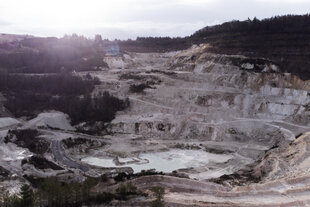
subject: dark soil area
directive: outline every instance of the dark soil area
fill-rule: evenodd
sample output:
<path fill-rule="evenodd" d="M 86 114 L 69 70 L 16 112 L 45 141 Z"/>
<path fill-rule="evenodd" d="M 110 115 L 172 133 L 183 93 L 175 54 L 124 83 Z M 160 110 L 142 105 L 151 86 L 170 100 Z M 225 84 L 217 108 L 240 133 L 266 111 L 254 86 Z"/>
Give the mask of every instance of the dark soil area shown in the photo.
<path fill-rule="evenodd" d="M 140 83 L 142 84 L 138 84 L 130 85 L 129 91 L 132 93 L 143 93 L 145 89 L 149 88 L 151 89 L 153 88 L 149 85 L 145 83 Z"/>
<path fill-rule="evenodd" d="M 216 148 L 206 147 L 205 150 L 207 152 L 215 154 L 226 154 L 233 153 L 234 151 L 227 149 L 220 149 Z"/>
<path fill-rule="evenodd" d="M 105 145 L 105 143 L 101 142 L 100 143 L 98 146 L 99 141 L 95 140 L 92 140 L 84 138 L 78 138 L 72 139 L 74 138 L 67 138 L 69 139 L 65 139 L 61 142 L 63 143 L 65 148 L 70 149 L 68 148 L 72 148 L 83 145 L 87 145 L 89 147 L 101 147 Z"/>
<path fill-rule="evenodd" d="M 210 179 L 209 181 L 224 185 L 227 185 L 227 183 L 232 186 L 242 186 L 253 183 L 259 183 L 261 180 L 261 178 L 254 175 L 254 172 L 251 170 L 241 170 L 237 172 L 229 175 L 227 175 L 225 174 L 218 178 Z"/>
<path fill-rule="evenodd" d="M 25 129 L 27 130 L 11 130 L 5 138 L 5 143 L 12 142 L 16 144 L 16 145 L 20 147 L 29 149 L 30 152 L 41 155 L 48 151 L 50 144 L 50 143 L 43 139 L 38 137 L 40 135 L 38 131 L 30 129 Z"/>
<path fill-rule="evenodd" d="M 157 70 L 152 70 L 150 71 L 146 71 L 146 73 L 156 73 L 163 74 L 169 76 L 173 76 L 177 74 L 176 72 L 171 71 Z"/>
<path fill-rule="evenodd" d="M 34 165 L 35 168 L 40 169 L 46 169 L 59 170 L 63 170 L 63 168 L 50 161 L 43 157 L 42 156 L 34 155 L 27 160 L 23 161 L 24 164 L 27 163 Z"/>
<path fill-rule="evenodd" d="M 0 165 L 0 181 L 3 179 L 7 178 L 10 174 L 10 172 L 2 167 Z"/>

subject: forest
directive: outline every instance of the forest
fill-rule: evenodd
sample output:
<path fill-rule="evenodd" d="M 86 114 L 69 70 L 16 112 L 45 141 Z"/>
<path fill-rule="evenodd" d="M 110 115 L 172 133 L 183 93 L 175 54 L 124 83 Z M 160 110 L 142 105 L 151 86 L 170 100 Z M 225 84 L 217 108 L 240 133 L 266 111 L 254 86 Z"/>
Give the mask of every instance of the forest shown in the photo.
<path fill-rule="evenodd" d="M 88 178 L 82 182 L 76 182 L 68 183 L 61 181 L 56 178 L 51 177 L 37 182 L 36 190 L 33 190 L 30 186 L 26 184 L 21 187 L 20 194 L 19 196 L 15 195 L 11 196 L 7 194 L 8 195 L 2 195 L 0 201 L 0 207 L 33 207 L 37 206 L 46 207 L 79 207 L 84 205 L 91 206 L 98 204 L 106 204 L 110 202 L 114 199 L 121 200 L 127 200 L 128 196 L 142 194 L 133 184 L 129 183 L 125 184 L 121 184 L 116 190 L 116 192 L 111 192 L 95 193 L 91 191 L 92 188 L 104 179 L 106 179 L 105 177 L 99 178 Z"/>
<path fill-rule="evenodd" d="M 210 35 L 222 33 L 231 33 L 229 34 L 236 33 L 301 33 L 301 34 L 310 32 L 310 15 L 308 14 L 306 15 L 293 15 L 277 16 L 260 20 L 255 17 L 253 20 L 249 19 L 245 21 L 241 21 L 235 20 L 218 25 L 212 26 L 208 26 L 194 33 L 191 37 L 206 37 Z"/>
<path fill-rule="evenodd" d="M 37 114 L 46 110 L 57 110 L 66 113 L 70 116 L 72 124 L 77 124 L 81 122 L 93 122 L 97 121 L 108 122 L 114 119 L 115 113 L 120 110 L 123 110 L 129 106 L 129 100 L 121 100 L 111 95 L 107 92 L 99 93 L 101 94 L 92 97 L 91 93 L 96 85 L 99 84 L 99 80 L 88 75 L 84 78 L 74 76 L 70 73 L 60 74 L 30 76 L 26 75 L 12 75 L 8 73 L 0 73 L 0 90 L 5 96 L 7 100 L 3 105 L 12 113 L 18 117 L 25 116 L 32 119 Z"/>
<path fill-rule="evenodd" d="M 150 195 L 143 192 L 136 187 L 133 183 L 129 181 L 125 183 L 119 183 L 118 187 L 114 191 L 108 192 L 94 192 L 93 188 L 100 183 L 104 183 L 107 185 L 108 178 L 104 176 L 97 178 L 88 178 L 81 182 L 75 182 L 67 183 L 53 177 L 37 181 L 35 190 L 25 183 L 21 188 L 19 195 L 0 195 L 0 207 L 71 207 L 92 206 L 97 206 L 101 204 L 105 204 L 109 205 L 112 200 L 125 201 L 135 197 L 142 197 L 146 198 Z M 165 189 L 159 186 L 155 186 L 151 188 L 154 199 L 150 202 L 146 202 L 145 206 L 156 207 L 164 207 L 163 197 L 165 193 Z"/>

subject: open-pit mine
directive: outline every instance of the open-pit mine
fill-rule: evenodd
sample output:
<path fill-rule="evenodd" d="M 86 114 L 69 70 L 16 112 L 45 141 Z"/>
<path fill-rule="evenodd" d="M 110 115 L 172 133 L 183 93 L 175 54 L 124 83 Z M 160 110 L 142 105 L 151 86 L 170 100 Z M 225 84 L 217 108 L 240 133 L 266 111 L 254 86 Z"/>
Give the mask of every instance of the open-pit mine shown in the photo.
<path fill-rule="evenodd" d="M 120 173 L 131 174 L 150 172 L 145 176 L 135 177 L 129 180 L 139 189 L 145 192 L 153 186 L 160 186 L 165 188 L 164 202 L 167 206 L 310 206 L 309 188 L 310 184 L 310 118 L 310 82 L 289 73 L 280 72 L 279 65 L 267 59 L 248 57 L 241 55 L 225 55 L 208 52 L 209 44 L 198 44 L 184 50 L 159 53 L 143 53 L 127 52 L 117 55 L 106 55 L 104 59 L 108 66 L 100 70 L 83 72 L 74 72 L 74 76 L 98 78 L 100 82 L 92 92 L 93 97 L 105 90 L 119 98 L 128 100 L 130 104 L 128 108 L 118 112 L 113 120 L 104 126 L 105 133 L 101 135 L 84 133 L 86 127 L 82 124 L 73 125 L 68 114 L 55 110 L 47 110 L 30 119 L 15 118 L 3 107 L 0 122 L 0 164 L 1 192 L 7 191 L 11 193 L 18 192 L 19 187 L 30 178 L 43 178 L 54 176 L 67 180 L 81 181 L 87 177 L 116 176 Z M 95 185 L 96 192 L 107 192 L 115 190 L 119 184 Z M 24 130 L 32 130 L 34 140 L 24 140 L 18 132 Z M 148 201 L 148 197 L 130 200 L 132 206 L 139 206 Z M 120 202 L 119 206 L 127 206 Z"/>

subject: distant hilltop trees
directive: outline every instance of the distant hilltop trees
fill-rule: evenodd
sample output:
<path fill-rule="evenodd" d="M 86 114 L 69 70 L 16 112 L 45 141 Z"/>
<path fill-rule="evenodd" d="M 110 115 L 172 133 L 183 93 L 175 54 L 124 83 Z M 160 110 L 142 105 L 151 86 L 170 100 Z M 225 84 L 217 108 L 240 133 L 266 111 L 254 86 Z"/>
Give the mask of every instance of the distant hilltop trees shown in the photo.
<path fill-rule="evenodd" d="M 260 20 L 255 17 L 253 20 L 249 19 L 245 21 L 241 21 L 235 20 L 218 25 L 212 26 L 208 26 L 194 33 L 191 37 L 203 37 L 219 33 L 248 33 L 257 32 L 262 33 L 260 32 L 267 33 L 310 33 L 310 13 L 305 15 L 293 15 L 277 16 L 270 18 Z"/>

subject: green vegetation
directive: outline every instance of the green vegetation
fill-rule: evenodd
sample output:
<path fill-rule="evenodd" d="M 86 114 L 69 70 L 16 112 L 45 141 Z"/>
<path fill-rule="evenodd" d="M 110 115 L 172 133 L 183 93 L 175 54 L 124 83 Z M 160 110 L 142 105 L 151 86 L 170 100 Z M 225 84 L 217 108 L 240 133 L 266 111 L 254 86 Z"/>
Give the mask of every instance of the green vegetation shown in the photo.
<path fill-rule="evenodd" d="M 139 190 L 131 181 L 124 182 L 124 178 L 115 190 L 116 191 L 108 191 L 100 192 L 99 186 L 103 183 L 107 183 L 109 178 L 104 175 L 99 178 L 86 178 L 86 180 L 82 182 L 70 181 L 64 181 L 55 177 L 47 178 L 37 178 L 25 176 L 26 179 L 32 184 L 33 188 L 27 185 L 22 186 L 19 194 L 9 196 L 8 194 L 0 195 L 0 207 L 72 207 L 91 206 L 103 204 L 109 204 L 112 200 L 121 201 L 128 200 L 140 196 L 148 197 L 148 195 Z M 151 190 L 155 198 L 155 199 L 151 204 L 152 207 L 164 207 L 163 197 L 164 198 L 165 189 L 161 187 L 153 187 Z M 138 175 L 139 176 L 152 175 L 157 172 L 146 171 Z M 138 177 L 133 175 L 127 179 Z"/>
<path fill-rule="evenodd" d="M 121 100 L 105 92 L 96 96 L 91 95 L 96 85 L 100 84 L 99 78 L 92 78 L 89 74 L 83 77 L 73 75 L 72 71 L 97 70 L 101 67 L 108 67 L 104 61 L 103 40 L 97 35 L 95 41 L 86 38 L 82 36 L 72 35 L 60 39 L 54 38 L 28 38 L 17 42 L 0 44 L 0 92 L 4 95 L 7 100 L 4 104 L 5 108 L 17 117 L 23 117 L 32 118 L 42 111 L 49 110 L 56 110 L 61 111 L 69 115 L 73 124 L 84 122 L 90 123 L 98 121 L 103 122 L 108 122 L 114 119 L 115 113 L 120 110 L 123 110 L 130 105 L 128 100 Z M 40 73 L 34 75 L 28 73 Z"/>
<path fill-rule="evenodd" d="M 84 203 L 90 202 L 91 198 L 90 191 L 91 187 L 95 186 L 97 184 L 96 180 L 90 178 L 86 180 L 82 183 L 76 183 L 76 182 L 69 184 L 58 181 L 56 178 L 51 178 L 45 180 L 38 185 L 38 189 L 36 194 L 37 196 L 38 204 L 41 206 L 46 206 L 50 207 L 57 206 L 61 207 L 64 206 L 80 206 Z"/>
<path fill-rule="evenodd" d="M 43 154 L 48 151 L 49 145 L 49 144 L 45 139 L 37 137 L 40 135 L 38 131 L 34 129 L 27 129 L 23 130 L 10 130 L 4 140 L 6 144 L 7 142 L 11 142 L 15 143 L 18 146 L 20 147 L 29 149 L 29 151 L 34 153 L 37 154 Z"/>
<path fill-rule="evenodd" d="M 165 189 L 161 187 L 154 187 L 151 189 L 154 194 L 155 198 L 156 198 L 155 200 L 151 202 L 151 207 L 164 207 L 164 203 L 163 199 L 164 197 Z"/>
<path fill-rule="evenodd" d="M 6 81 L 0 82 L 0 90 L 9 93 L 18 93 L 22 92 L 29 91 L 33 93 L 40 93 L 58 95 L 77 95 L 88 94 L 93 90 L 95 85 L 99 83 L 99 80 L 88 76 L 88 78 L 83 79 L 80 77 L 72 75 L 68 73 L 48 75 L 13 75 L 6 73 L 0 73 L 0 78 Z"/>
<path fill-rule="evenodd" d="M 21 199 L 16 195 L 8 196 L 10 195 L 7 194 L 0 196 L 0 207 L 24 207 L 22 206 L 21 205 Z"/>
<path fill-rule="evenodd" d="M 119 173 L 115 178 L 114 176 L 115 181 L 119 182 L 129 180 L 133 178 L 142 177 L 142 176 L 159 175 L 164 175 L 164 173 L 162 172 L 158 172 L 154 170 L 142 170 L 141 172 L 133 174 L 129 174 L 122 172 L 124 173 Z"/>
<path fill-rule="evenodd" d="M 126 80 L 130 79 L 135 80 L 143 80 L 146 78 L 140 75 L 137 75 L 133 73 L 126 73 L 121 75 L 120 75 L 119 79 L 122 80 Z"/>
<path fill-rule="evenodd" d="M 0 44 L 0 68 L 7 69 L 7 73 L 58 73 L 62 71 L 76 71 L 97 70 L 101 67 L 108 67 L 103 58 L 106 53 L 117 55 L 121 54 L 125 51 L 132 52 L 161 52 L 181 50 L 189 48 L 194 44 L 207 43 L 211 43 L 212 47 L 207 50 L 213 52 L 224 54 L 239 54 L 254 57 L 263 57 L 271 60 L 281 67 L 282 72 L 290 72 L 295 74 L 304 79 L 310 78 L 310 73 L 308 69 L 310 65 L 309 53 L 310 49 L 309 38 L 310 40 L 310 15 L 295 15 L 277 16 L 270 18 L 260 20 L 256 18 L 243 21 L 236 20 L 219 25 L 205 27 L 188 37 L 183 38 L 157 37 L 139 37 L 135 40 L 128 40 L 124 41 L 118 40 L 111 41 L 102 39 L 99 34 L 92 40 L 75 34 L 61 38 L 28 38 L 21 41 Z"/>
<path fill-rule="evenodd" d="M 165 37 L 138 37 L 135 41 L 131 40 L 121 41 L 117 41 L 120 47 L 121 51 L 136 52 L 163 52 L 181 50 L 185 49 L 191 46 L 192 43 L 185 38 L 181 38 L 179 37 L 175 38 Z"/>
<path fill-rule="evenodd" d="M 255 17 L 253 20 L 239 21 L 236 20 L 229 22 L 224 23 L 220 25 L 206 27 L 194 33 L 191 37 L 205 37 L 212 34 L 229 33 L 255 33 L 259 32 L 268 33 L 284 33 L 282 32 L 289 33 L 305 33 L 310 32 L 310 14 L 305 15 L 293 15 L 277 16 L 260 20 Z"/>
<path fill-rule="evenodd" d="M 7 195 L 0 197 L 0 207 L 38 207 L 36 206 L 45 207 L 79 207 L 84 205 L 91 206 L 89 205 L 109 203 L 112 199 L 116 198 L 120 198 L 126 195 L 131 194 L 136 191 L 136 187 L 132 185 L 125 185 L 125 192 L 122 186 L 120 193 L 106 193 L 108 192 L 100 193 L 92 193 L 90 189 L 98 183 L 97 179 L 88 178 L 84 182 L 80 183 L 74 182 L 69 184 L 58 180 L 55 178 L 49 178 L 39 183 L 39 184 L 35 193 L 33 191 L 28 185 L 24 185 L 21 187 L 21 191 L 20 195 L 16 195 L 10 196 Z"/>
<path fill-rule="evenodd" d="M 7 80 L 0 83 L 0 91 L 3 91 L 7 100 L 4 105 L 10 111 L 17 116 L 26 116 L 32 119 L 36 114 L 45 110 L 56 110 L 61 111 L 69 115 L 73 124 L 77 124 L 81 122 L 92 122 L 97 121 L 108 122 L 114 119 L 115 113 L 120 110 L 123 110 L 129 106 L 129 100 L 121 100 L 111 95 L 107 92 L 104 92 L 94 97 L 90 95 L 99 80 L 87 75 L 85 79 L 69 74 L 43 75 L 44 76 L 13 75 L 0 73 L 0 79 Z"/>
<path fill-rule="evenodd" d="M 105 144 L 106 143 L 95 140 L 92 140 L 84 138 L 79 137 L 74 139 L 70 137 L 71 138 L 69 138 L 62 140 L 62 144 L 63 143 L 66 149 L 71 148 L 83 145 L 88 145 L 93 148 L 94 147 L 96 146 L 101 147 L 105 145 Z"/>
<path fill-rule="evenodd" d="M 309 69 L 310 65 L 310 61 L 309 56 L 310 46 L 309 42 L 310 38 L 310 15 L 295 15 L 277 16 L 270 18 L 260 20 L 256 18 L 243 21 L 232 21 L 219 25 L 206 27 L 198 31 L 187 39 L 197 44 L 204 43 L 210 43 L 213 47 L 208 48 L 208 52 L 223 54 L 235 55 L 237 54 L 255 58 L 260 57 L 270 60 L 277 65 L 278 65 L 281 72 L 288 72 L 296 75 L 303 79 L 310 79 L 310 73 Z"/>
<path fill-rule="evenodd" d="M 34 193 L 32 189 L 27 185 L 23 185 L 21 188 L 21 194 L 20 192 L 21 198 L 21 202 L 20 200 L 21 206 L 26 207 L 30 207 L 34 206 Z"/>
<path fill-rule="evenodd" d="M 117 194 L 118 193 L 120 197 L 120 199 L 125 200 L 127 199 L 127 196 L 132 195 L 138 194 L 137 193 L 137 187 L 135 186 L 130 182 L 129 182 L 125 184 L 121 184 L 116 190 Z"/>
<path fill-rule="evenodd" d="M 27 185 L 23 185 L 19 195 L 14 195 L 10 196 L 6 195 L 0 195 L 0 207 L 69 207 L 92 206 L 94 205 L 105 204 L 110 203 L 113 199 L 120 200 L 127 200 L 129 195 L 137 195 L 140 193 L 134 185 L 130 182 L 121 185 L 117 188 L 115 192 L 104 192 L 100 193 L 92 191 L 92 188 L 97 185 L 100 179 L 88 178 L 82 183 L 74 182 L 69 183 L 60 181 L 56 178 L 48 178 L 40 181 L 36 186 L 36 190 L 34 192 L 31 187 Z"/>
<path fill-rule="evenodd" d="M 3 194 L 1 198 L 0 196 L 0 207 L 34 207 L 35 205 L 35 196 L 33 191 L 29 185 L 23 185 L 20 190 L 20 194 L 19 196 L 15 195 L 9 196 L 8 194 L 4 195 Z"/>
<path fill-rule="evenodd" d="M 62 111 L 70 116 L 72 123 L 75 124 L 82 122 L 94 122 L 96 121 L 109 122 L 114 119 L 115 115 L 117 111 L 126 109 L 129 105 L 129 99 L 121 100 L 111 95 L 107 92 L 103 92 L 94 97 L 87 95 L 83 97 L 62 97 L 58 99 L 54 100 L 53 105 L 52 103 L 53 108 L 57 110 Z"/>

